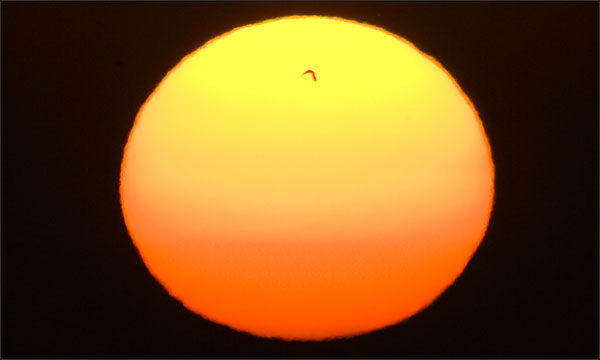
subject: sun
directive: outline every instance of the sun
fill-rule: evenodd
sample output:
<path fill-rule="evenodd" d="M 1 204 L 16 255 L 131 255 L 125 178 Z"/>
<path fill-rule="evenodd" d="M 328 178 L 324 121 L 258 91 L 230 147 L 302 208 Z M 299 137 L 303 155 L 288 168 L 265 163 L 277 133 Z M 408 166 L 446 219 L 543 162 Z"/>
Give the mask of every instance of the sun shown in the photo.
<path fill-rule="evenodd" d="M 485 235 L 494 197 L 494 169 L 491 152 L 482 123 L 469 99 L 445 69 L 406 40 L 377 27 L 343 19 L 312 16 L 295 16 L 275 19 L 239 28 L 214 39 L 184 59 L 168 73 L 139 111 L 124 152 L 120 182 L 121 203 L 126 226 L 148 269 L 170 294 L 190 310 L 210 320 L 259 336 L 301 340 L 316 340 L 357 335 L 398 323 L 427 307 L 460 275 Z"/>

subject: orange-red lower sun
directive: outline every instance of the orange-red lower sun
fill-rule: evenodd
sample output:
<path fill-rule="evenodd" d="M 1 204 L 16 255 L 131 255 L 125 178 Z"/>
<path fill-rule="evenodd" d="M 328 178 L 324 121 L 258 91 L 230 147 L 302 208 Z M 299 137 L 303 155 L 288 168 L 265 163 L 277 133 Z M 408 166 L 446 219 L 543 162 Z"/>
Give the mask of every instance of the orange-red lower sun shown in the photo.
<path fill-rule="evenodd" d="M 169 293 L 189 309 L 213 321 L 260 336 L 290 339 L 319 339 L 360 334 L 400 322 L 429 305 L 460 275 L 485 234 L 492 206 L 494 170 L 486 135 L 474 107 L 449 74 L 433 59 L 423 54 L 407 41 L 375 27 L 341 19 L 318 17 L 287 17 L 235 29 L 187 56 L 167 75 L 140 110 L 126 146 L 121 173 L 121 201 L 127 228 L 147 267 Z"/>

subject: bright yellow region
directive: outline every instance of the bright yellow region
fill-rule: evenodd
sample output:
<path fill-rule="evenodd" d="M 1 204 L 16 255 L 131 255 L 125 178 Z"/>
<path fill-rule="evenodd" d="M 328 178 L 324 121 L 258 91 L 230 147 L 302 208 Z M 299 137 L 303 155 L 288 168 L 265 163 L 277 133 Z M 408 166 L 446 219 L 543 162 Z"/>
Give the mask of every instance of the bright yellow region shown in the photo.
<path fill-rule="evenodd" d="M 458 85 L 440 65 L 405 40 L 376 27 L 341 19 L 318 17 L 287 17 L 239 28 L 217 38 L 183 59 L 163 80 L 139 112 L 125 150 L 121 176 L 121 199 L 126 225 L 148 269 L 169 292 L 191 310 L 210 320 L 260 336 L 307 340 L 356 335 L 397 323 L 427 307 L 460 275 L 485 234 L 492 206 L 494 170 L 489 145 L 476 111 Z"/>

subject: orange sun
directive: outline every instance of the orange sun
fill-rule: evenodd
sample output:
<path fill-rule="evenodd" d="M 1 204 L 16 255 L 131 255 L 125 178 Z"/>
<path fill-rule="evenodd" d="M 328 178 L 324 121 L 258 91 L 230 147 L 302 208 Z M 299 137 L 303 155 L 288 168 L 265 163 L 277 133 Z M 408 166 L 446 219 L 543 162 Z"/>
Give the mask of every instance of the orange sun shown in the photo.
<path fill-rule="evenodd" d="M 450 75 L 436 62 L 405 40 L 373 26 L 341 19 L 309 16 L 281 18 L 239 28 L 215 39 L 182 60 L 170 71 L 140 110 L 126 146 L 121 171 L 121 200 L 125 223 L 147 267 L 169 293 L 194 312 L 213 321 L 260 336 L 288 339 L 319 339 L 360 334 L 400 322 L 428 306 L 460 275 L 484 236 L 492 208 L 494 168 L 486 135 L 474 107 Z"/>

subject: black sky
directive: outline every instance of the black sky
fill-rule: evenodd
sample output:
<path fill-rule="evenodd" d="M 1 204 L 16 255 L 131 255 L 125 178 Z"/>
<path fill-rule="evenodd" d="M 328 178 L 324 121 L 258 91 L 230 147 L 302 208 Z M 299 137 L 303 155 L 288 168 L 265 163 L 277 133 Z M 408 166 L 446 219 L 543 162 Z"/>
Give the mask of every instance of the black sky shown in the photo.
<path fill-rule="evenodd" d="M 67 3 L 1 2 L 1 158 L 2 164 L 1 291 L 1 357 L 6 358 L 250 357 L 489 358 L 598 358 L 599 334 L 598 158 L 599 90 L 598 2 L 473 3 L 345 2 L 180 3 L 106 2 Z M 211 323 L 193 314 L 168 295 L 146 269 L 128 235 L 121 216 L 118 181 L 122 151 L 137 111 L 164 75 L 185 56 L 210 39 L 233 28 L 274 17 L 294 14 L 339 16 L 376 25 L 404 37 L 438 60 L 455 78 L 476 106 L 489 137 L 496 167 L 496 201 L 487 235 L 462 276 L 429 308 L 404 323 L 360 337 L 321 343 L 294 343 L 258 338 Z"/>

